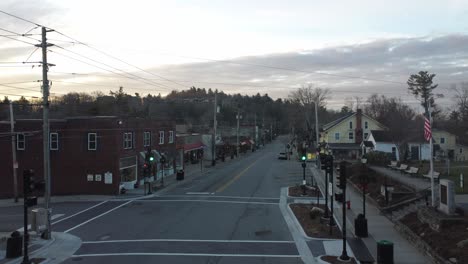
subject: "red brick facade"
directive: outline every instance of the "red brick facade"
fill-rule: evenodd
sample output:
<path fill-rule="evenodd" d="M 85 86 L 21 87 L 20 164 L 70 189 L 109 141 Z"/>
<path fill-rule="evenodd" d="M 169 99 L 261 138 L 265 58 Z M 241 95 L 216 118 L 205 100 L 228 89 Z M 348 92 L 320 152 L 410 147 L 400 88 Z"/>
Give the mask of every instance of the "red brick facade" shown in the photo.
<path fill-rule="evenodd" d="M 150 132 L 150 146 L 152 150 L 165 153 L 168 158 L 168 165 L 171 167 L 176 154 L 175 145 L 175 123 L 170 121 L 139 119 L 129 119 L 114 117 L 79 117 L 60 120 L 50 120 L 50 133 L 58 133 L 58 150 L 50 150 L 52 195 L 87 194 L 118 194 L 122 172 L 120 168 L 130 161 L 132 166 L 132 176 L 142 179 L 138 173 L 144 158 L 142 154 L 148 147 L 144 147 L 144 132 Z M 17 168 L 19 193 L 22 194 L 22 170 L 27 169 L 34 169 L 37 178 L 43 178 L 42 120 L 15 120 L 15 133 L 25 133 L 25 150 L 16 150 L 19 167 Z M 0 184 L 0 197 L 10 197 L 14 195 L 11 144 L 11 136 L 2 136 L 0 140 L 0 177 L 2 184 Z M 93 143 L 88 141 L 88 133 L 96 133 L 97 138 L 95 151 L 88 149 L 88 143 L 93 148 Z M 11 131 L 9 122 L 2 121 L 0 125 L 0 133 L 4 135 Z M 124 133 L 132 133 L 132 139 L 127 141 L 127 148 L 124 148 Z M 105 183 L 105 172 L 112 172 L 112 183 Z M 160 142 L 160 131 L 164 131 L 164 140 Z M 173 140 L 168 142 L 172 130 Z"/>

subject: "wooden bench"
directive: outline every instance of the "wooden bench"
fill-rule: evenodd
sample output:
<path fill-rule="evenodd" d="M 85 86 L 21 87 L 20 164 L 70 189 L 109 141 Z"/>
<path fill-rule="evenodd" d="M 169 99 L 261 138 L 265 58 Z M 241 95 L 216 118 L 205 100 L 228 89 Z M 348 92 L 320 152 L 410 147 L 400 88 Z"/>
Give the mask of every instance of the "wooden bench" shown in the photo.
<path fill-rule="evenodd" d="M 419 168 L 413 167 L 408 168 L 410 169 L 403 171 L 406 173 L 410 175 L 410 176 L 417 175 L 419 170 Z"/>
<path fill-rule="evenodd" d="M 439 180 L 440 173 L 435 171 L 434 170 L 433 175 L 435 180 Z M 422 176 L 429 179 L 430 181 L 431 177 L 430 172 L 426 173 L 428 174 L 423 174 Z"/>
<path fill-rule="evenodd" d="M 389 167 L 391 169 L 396 169 L 397 167 L 397 161 L 390 161 L 392 162 L 388 165 L 386 166 Z"/>
<path fill-rule="evenodd" d="M 400 171 L 402 173 L 408 169 L 408 165 L 406 164 L 401 164 L 400 167 L 395 168 Z"/>

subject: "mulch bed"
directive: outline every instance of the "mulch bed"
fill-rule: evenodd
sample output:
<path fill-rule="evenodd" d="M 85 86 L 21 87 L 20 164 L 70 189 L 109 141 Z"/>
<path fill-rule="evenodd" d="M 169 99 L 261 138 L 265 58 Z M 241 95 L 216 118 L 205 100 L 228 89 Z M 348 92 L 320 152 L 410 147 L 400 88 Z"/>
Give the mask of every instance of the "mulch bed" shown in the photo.
<path fill-rule="evenodd" d="M 332 236 L 329 235 L 329 226 L 325 223 L 320 223 L 320 217 L 316 217 L 315 219 L 311 219 L 309 214 L 310 210 L 314 207 L 319 207 L 325 209 L 324 205 L 317 206 L 313 204 L 291 204 L 290 207 L 307 235 L 310 237 L 319 238 L 327 238 L 338 239 L 342 238 L 342 234 L 340 230 L 336 224 L 332 229 Z"/>
<path fill-rule="evenodd" d="M 468 263 L 468 243 L 463 247 L 458 247 L 457 243 L 468 238 L 468 216 L 465 215 L 463 222 L 451 224 L 442 228 L 438 232 L 430 228 L 428 224 L 420 222 L 417 216 L 417 213 L 410 213 L 401 219 L 401 222 L 408 227 L 419 237 L 423 240 L 435 251 L 442 257 L 446 259 L 452 258 L 456 258 L 458 263 Z"/>
<path fill-rule="evenodd" d="M 306 186 L 306 195 L 304 196 L 302 195 L 303 193 L 302 187 L 300 185 L 298 186 L 289 187 L 289 196 L 294 197 L 312 197 L 316 198 L 317 196 L 317 192 L 313 186 Z M 320 191 L 318 190 L 319 197 L 323 197 Z"/>
<path fill-rule="evenodd" d="M 320 259 L 324 261 L 328 262 L 332 264 L 342 264 L 346 263 L 357 264 L 357 263 L 354 258 L 351 257 L 350 260 L 345 262 L 338 260 L 338 257 L 336 256 L 332 256 L 324 255 L 326 256 L 321 256 Z"/>

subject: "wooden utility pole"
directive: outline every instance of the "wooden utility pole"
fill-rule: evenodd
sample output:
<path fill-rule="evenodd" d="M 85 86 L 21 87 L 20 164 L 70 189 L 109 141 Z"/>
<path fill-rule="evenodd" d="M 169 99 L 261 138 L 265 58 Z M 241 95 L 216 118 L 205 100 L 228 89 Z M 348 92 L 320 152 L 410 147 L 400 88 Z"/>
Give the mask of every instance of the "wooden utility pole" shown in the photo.
<path fill-rule="evenodd" d="M 213 129 L 212 148 L 212 166 L 215 166 L 216 162 L 216 136 L 217 118 L 217 93 L 215 90 L 214 97 L 214 116 Z"/>
<path fill-rule="evenodd" d="M 50 219 L 51 214 L 50 203 L 51 189 L 50 166 L 49 133 L 49 89 L 48 70 L 49 66 L 55 66 L 47 63 L 47 48 L 54 45 L 47 42 L 46 36 L 47 32 L 52 32 L 53 30 L 42 27 L 42 43 L 35 46 L 42 48 L 42 76 L 43 110 L 43 153 L 44 159 L 43 166 L 45 185 L 45 205 L 47 213 L 46 229 L 45 234 L 46 239 L 51 239 L 51 228 Z"/>
<path fill-rule="evenodd" d="M 10 102 L 9 106 L 10 112 L 10 116 L 11 136 L 12 158 L 12 162 L 14 186 L 14 202 L 17 203 L 18 201 L 18 188 L 17 169 L 18 167 L 16 155 L 16 136 L 14 126 L 14 122 L 13 105 L 11 101 Z"/>

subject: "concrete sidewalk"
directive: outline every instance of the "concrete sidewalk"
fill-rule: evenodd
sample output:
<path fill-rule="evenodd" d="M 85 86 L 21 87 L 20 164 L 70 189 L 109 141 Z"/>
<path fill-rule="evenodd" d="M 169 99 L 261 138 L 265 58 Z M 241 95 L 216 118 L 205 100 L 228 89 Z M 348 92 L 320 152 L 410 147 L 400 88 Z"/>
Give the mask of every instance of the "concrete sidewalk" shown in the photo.
<path fill-rule="evenodd" d="M 386 240 L 390 241 L 394 243 L 394 263 L 422 264 L 431 263 L 430 259 L 420 252 L 397 232 L 392 222 L 380 213 L 380 210 L 366 199 L 366 217 L 368 221 L 368 230 L 369 236 L 366 238 L 362 238 L 364 243 L 376 261 L 377 261 L 377 241 Z M 354 235 L 354 220 L 358 214 L 362 213 L 362 206 L 363 202 L 362 198 L 362 194 L 349 185 L 348 186 L 345 199 L 351 201 L 351 209 L 347 211 L 346 215 L 347 223 L 347 232 Z M 310 169 L 322 190 L 325 188 L 325 174 L 314 166 Z M 335 217 L 340 225 L 342 226 L 342 204 L 335 201 L 334 211 Z"/>

